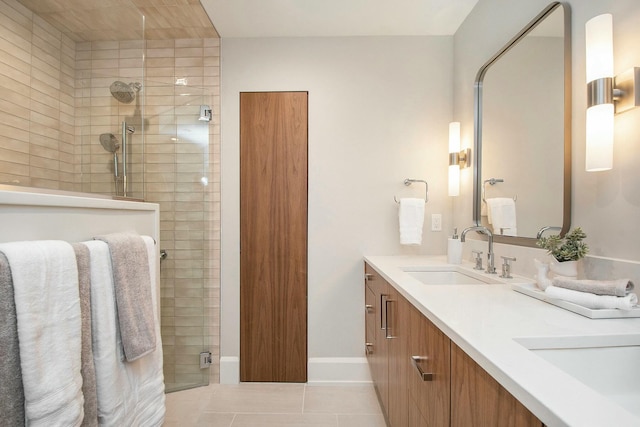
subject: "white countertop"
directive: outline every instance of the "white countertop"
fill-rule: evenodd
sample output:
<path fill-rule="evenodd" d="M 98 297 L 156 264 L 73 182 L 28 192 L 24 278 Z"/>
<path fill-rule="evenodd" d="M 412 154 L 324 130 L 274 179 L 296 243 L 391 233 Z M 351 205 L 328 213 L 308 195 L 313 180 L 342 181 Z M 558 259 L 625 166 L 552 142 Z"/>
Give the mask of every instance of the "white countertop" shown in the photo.
<path fill-rule="evenodd" d="M 512 290 L 511 283 L 532 283 L 533 279 L 515 276 L 511 279 L 500 279 L 497 274 L 489 277 L 505 284 L 471 285 L 424 285 L 401 269 L 405 267 L 447 265 L 445 257 L 411 256 L 368 256 L 364 259 L 406 298 L 511 393 L 548 426 L 598 427 L 607 426 L 640 426 L 640 416 L 633 414 L 535 354 L 514 339 L 525 339 L 532 341 L 547 342 L 572 340 L 577 343 L 588 340 L 596 345 L 609 345 L 617 339 L 640 344 L 640 318 L 626 319 L 590 319 Z M 471 265 L 465 262 L 461 267 L 471 269 Z M 628 366 L 629 371 L 634 370 L 636 366 Z M 592 366 L 596 371 L 600 366 Z"/>

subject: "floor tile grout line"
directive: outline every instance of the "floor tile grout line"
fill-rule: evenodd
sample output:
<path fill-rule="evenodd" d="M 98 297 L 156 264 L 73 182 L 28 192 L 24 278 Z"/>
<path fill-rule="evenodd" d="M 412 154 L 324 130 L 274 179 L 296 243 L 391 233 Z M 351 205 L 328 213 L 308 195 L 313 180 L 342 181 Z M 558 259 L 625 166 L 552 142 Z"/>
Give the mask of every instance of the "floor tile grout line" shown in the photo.
<path fill-rule="evenodd" d="M 306 384 L 305 384 L 303 389 L 302 404 L 301 413 L 303 414 L 305 413 L 304 409 L 305 405 L 305 402 L 307 390 L 308 385 Z"/>

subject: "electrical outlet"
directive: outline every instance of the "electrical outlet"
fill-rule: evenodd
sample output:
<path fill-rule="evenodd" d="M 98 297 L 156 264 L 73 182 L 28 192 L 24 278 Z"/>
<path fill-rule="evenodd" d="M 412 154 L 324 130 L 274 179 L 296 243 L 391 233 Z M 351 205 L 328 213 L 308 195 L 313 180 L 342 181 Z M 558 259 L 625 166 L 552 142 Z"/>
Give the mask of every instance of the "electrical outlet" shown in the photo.
<path fill-rule="evenodd" d="M 440 214 L 432 214 L 431 217 L 431 231 L 442 231 L 442 215 Z"/>

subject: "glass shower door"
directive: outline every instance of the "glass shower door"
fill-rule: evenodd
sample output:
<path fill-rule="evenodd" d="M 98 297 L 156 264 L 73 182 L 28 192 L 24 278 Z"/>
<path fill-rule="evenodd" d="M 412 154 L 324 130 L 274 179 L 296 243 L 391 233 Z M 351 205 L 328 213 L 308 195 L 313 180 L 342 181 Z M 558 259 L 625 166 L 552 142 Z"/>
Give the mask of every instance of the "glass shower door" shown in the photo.
<path fill-rule="evenodd" d="M 210 256 L 209 221 L 209 121 L 200 119 L 201 105 L 209 105 L 209 96 L 203 89 L 186 86 L 155 84 L 151 82 L 147 84 L 147 106 L 149 125 L 146 135 L 146 201 L 160 203 L 161 221 L 160 247 L 166 251 L 167 257 L 161 262 L 161 327 L 165 361 L 164 366 L 165 380 L 167 391 L 174 391 L 208 384 L 210 368 L 201 366 L 201 360 L 206 362 L 210 341 L 209 308 L 206 303 L 209 297 L 210 283 L 207 273 Z"/>

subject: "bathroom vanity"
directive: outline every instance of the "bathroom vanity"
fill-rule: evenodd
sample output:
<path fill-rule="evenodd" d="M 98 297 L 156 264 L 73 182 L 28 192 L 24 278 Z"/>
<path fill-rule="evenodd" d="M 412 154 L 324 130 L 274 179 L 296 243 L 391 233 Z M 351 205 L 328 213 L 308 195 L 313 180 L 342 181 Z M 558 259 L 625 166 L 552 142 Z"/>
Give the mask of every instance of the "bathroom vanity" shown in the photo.
<path fill-rule="evenodd" d="M 475 270 L 468 263 L 460 266 L 447 264 L 444 257 L 395 256 L 386 257 L 365 257 L 366 353 L 378 396 L 390 426 L 604 426 L 640 426 L 640 380 L 633 370 L 640 356 L 640 319 L 590 319 L 511 290 L 514 283 L 532 283 L 531 279 L 515 276 L 510 280 Z"/>

